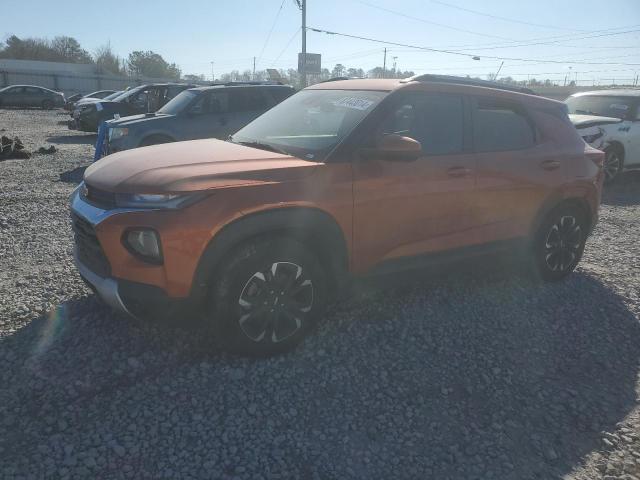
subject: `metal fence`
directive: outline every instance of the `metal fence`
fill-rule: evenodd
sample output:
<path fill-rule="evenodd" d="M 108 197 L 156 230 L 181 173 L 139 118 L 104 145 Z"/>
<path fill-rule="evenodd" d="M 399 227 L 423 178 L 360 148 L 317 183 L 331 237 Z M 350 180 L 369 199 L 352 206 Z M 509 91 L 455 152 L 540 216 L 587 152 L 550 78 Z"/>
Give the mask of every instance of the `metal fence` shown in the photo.
<path fill-rule="evenodd" d="M 105 75 L 88 75 L 68 74 L 57 72 L 42 72 L 7 70 L 0 70 L 0 87 L 25 84 L 39 86 L 63 92 L 67 95 L 78 93 L 84 94 L 99 90 L 122 90 L 126 88 L 147 83 L 157 83 L 175 81 L 171 79 L 161 78 L 135 77 L 129 77 Z"/>

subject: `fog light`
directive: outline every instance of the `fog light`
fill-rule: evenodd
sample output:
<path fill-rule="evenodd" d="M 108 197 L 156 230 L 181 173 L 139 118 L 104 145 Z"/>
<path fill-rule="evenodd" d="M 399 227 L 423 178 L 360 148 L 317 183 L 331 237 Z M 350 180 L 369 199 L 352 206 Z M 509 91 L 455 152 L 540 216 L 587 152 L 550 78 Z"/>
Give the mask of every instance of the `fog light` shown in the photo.
<path fill-rule="evenodd" d="M 129 251 L 147 261 L 154 263 L 162 263 L 162 253 L 160 241 L 158 233 L 151 229 L 136 228 L 127 230 L 123 237 L 123 242 Z"/>

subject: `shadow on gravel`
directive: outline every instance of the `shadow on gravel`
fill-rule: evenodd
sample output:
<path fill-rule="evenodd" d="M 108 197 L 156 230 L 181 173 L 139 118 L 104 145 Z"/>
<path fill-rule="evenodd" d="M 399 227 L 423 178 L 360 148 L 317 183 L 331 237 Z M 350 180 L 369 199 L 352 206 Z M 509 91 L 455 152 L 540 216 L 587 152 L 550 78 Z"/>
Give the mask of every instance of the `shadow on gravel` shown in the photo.
<path fill-rule="evenodd" d="M 174 469 L 173 479 L 190 475 L 225 479 L 243 466 L 242 479 L 270 472 L 289 478 L 389 478 L 509 479 L 558 478 L 573 470 L 588 453 L 601 446 L 601 431 L 614 429 L 635 404 L 640 345 L 640 325 L 614 291 L 580 271 L 562 283 L 540 286 L 519 277 L 495 272 L 496 263 L 472 262 L 461 268 L 414 276 L 408 284 L 397 278 L 360 286 L 358 295 L 333 307 L 322 326 L 294 353 L 270 359 L 250 360 L 208 351 L 207 338 L 187 330 L 133 322 L 111 313 L 91 296 L 63 304 L 58 311 L 0 340 L 0 358 L 6 366 L 0 373 L 3 388 L 0 395 L 0 443 L 5 461 L 19 472 L 39 472 L 38 444 L 57 452 L 69 444 L 73 453 L 57 455 L 56 465 L 94 446 L 107 445 L 103 465 L 89 468 L 90 475 L 118 476 L 128 464 L 137 477 L 162 478 L 166 468 Z M 212 459 L 205 473 L 197 463 L 176 464 L 186 451 Z"/>
<path fill-rule="evenodd" d="M 53 136 L 47 137 L 46 141 L 50 143 L 59 144 L 81 144 L 94 145 L 96 142 L 97 134 L 88 133 L 87 134 L 67 135 Z"/>
<path fill-rule="evenodd" d="M 59 176 L 60 181 L 65 183 L 69 183 L 78 184 L 83 180 L 83 176 L 87 166 L 81 166 L 68 171 L 63 172 Z"/>
<path fill-rule="evenodd" d="M 640 204 L 640 171 L 631 171 L 623 173 L 612 185 L 606 185 L 603 190 L 602 203 L 606 205 L 617 206 L 628 206 Z"/>

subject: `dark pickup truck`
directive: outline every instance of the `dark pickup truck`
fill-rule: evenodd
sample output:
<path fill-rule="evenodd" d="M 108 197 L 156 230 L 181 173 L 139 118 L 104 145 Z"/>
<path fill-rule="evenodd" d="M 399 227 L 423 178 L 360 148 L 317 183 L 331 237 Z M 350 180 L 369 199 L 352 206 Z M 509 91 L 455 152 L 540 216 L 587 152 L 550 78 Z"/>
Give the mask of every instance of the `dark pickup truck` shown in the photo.
<path fill-rule="evenodd" d="M 155 112 L 182 91 L 196 86 L 192 84 L 164 83 L 142 85 L 126 91 L 119 96 L 110 100 L 99 100 L 79 104 L 73 112 L 73 117 L 68 126 L 72 129 L 91 132 L 96 132 L 101 122 L 119 116 L 121 117 L 150 112 Z"/>

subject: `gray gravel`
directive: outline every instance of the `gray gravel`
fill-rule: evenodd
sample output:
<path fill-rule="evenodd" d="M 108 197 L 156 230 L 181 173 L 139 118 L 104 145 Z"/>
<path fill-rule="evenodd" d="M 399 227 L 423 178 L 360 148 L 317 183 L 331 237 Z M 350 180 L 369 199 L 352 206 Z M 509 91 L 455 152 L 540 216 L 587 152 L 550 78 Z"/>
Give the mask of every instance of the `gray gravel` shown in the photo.
<path fill-rule="evenodd" d="M 67 198 L 91 156 L 94 136 L 74 133 L 58 123 L 67 118 L 60 112 L 0 110 L 0 128 L 20 136 L 31 151 L 51 141 L 59 152 L 0 163 L 0 478 L 333 479 L 554 479 L 640 479 L 640 410 L 638 406 L 638 370 L 640 363 L 640 177 L 628 175 L 625 181 L 607 191 L 599 224 L 577 272 L 559 285 L 537 285 L 489 260 L 414 278 L 362 284 L 354 297 L 334 307 L 315 333 L 295 353 L 266 360 L 249 360 L 214 351 L 191 327 L 135 323 L 108 310 L 84 287 L 72 265 Z"/>

